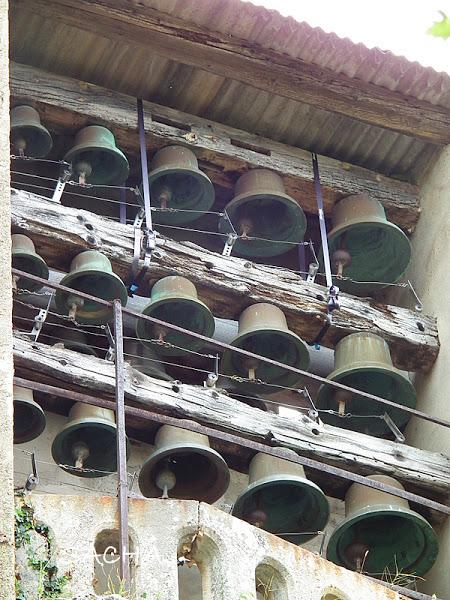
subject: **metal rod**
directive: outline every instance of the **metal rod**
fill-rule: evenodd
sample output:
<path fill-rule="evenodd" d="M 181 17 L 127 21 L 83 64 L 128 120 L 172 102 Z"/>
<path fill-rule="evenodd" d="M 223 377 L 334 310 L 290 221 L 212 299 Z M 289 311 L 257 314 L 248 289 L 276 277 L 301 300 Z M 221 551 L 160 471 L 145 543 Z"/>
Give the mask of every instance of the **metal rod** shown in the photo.
<path fill-rule="evenodd" d="M 399 409 L 410 414 L 428 421 L 450 428 L 450 422 L 435 416 L 429 415 L 420 411 L 351 387 L 343 384 L 300 369 L 248 351 L 183 328 L 127 308 L 127 306 L 122 308 L 123 313 L 130 315 L 136 318 L 145 320 L 202 341 L 206 344 L 212 345 L 223 350 L 230 350 L 244 356 L 262 361 L 273 366 L 289 371 L 331 386 L 360 396 L 384 405 Z M 71 294 L 75 294 L 81 298 L 96 302 L 101 305 L 111 307 L 111 302 L 105 300 L 65 286 L 47 280 L 17 269 L 13 268 L 12 273 L 21 277 L 26 277 L 45 286 Z"/>
<path fill-rule="evenodd" d="M 124 400 L 124 372 L 123 337 L 122 306 L 120 300 L 113 300 L 114 324 L 115 368 L 116 383 L 115 388 L 116 404 L 117 448 L 118 488 L 119 530 L 120 558 L 119 569 L 120 567 L 120 578 L 127 590 L 129 590 L 130 582 L 129 549 L 128 518 L 128 479 L 126 461 L 125 407 Z"/>
<path fill-rule="evenodd" d="M 150 192 L 148 174 L 147 149 L 146 148 L 145 131 L 144 118 L 143 103 L 142 99 L 137 99 L 137 112 L 140 149 L 141 169 L 142 177 L 143 193 L 145 216 L 145 224 L 147 229 L 151 231 L 152 229 L 152 220 L 150 204 Z"/>
<path fill-rule="evenodd" d="M 320 230 L 322 246 L 322 250 L 327 286 L 330 289 L 333 285 L 332 276 L 327 235 L 322 195 L 321 189 L 317 154 L 313 153 L 312 156 L 312 160 L 314 176 L 314 182 L 315 188 Z"/>
<path fill-rule="evenodd" d="M 450 507 L 437 502 L 365 477 L 355 473 L 302 456 L 287 454 L 282 447 L 276 447 L 247 439 L 242 436 L 221 431 L 197 423 L 187 419 L 180 419 L 170 416 L 157 413 L 144 409 L 125 406 L 125 414 L 131 417 L 135 417 L 141 420 L 171 425 L 208 436 L 217 439 L 287 460 L 291 462 L 369 487 L 382 491 L 447 515 L 450 515 Z M 113 402 L 77 392 L 38 382 L 30 381 L 24 378 L 14 377 L 14 384 L 40 392 L 67 398 L 74 401 L 86 403 L 110 409 L 115 407 Z"/>

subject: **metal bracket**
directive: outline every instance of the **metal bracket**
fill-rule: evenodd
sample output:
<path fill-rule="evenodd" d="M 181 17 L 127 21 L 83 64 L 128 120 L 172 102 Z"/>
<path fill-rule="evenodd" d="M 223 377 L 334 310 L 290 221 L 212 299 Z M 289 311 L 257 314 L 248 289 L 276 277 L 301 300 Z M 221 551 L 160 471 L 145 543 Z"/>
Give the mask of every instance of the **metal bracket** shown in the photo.
<path fill-rule="evenodd" d="M 105 356 L 105 360 L 112 362 L 116 361 L 115 360 L 115 342 L 109 324 L 108 324 L 105 329 L 106 336 L 108 340 L 109 344 L 109 348 Z"/>
<path fill-rule="evenodd" d="M 319 418 L 319 414 L 317 409 L 307 388 L 305 387 L 301 389 L 296 390 L 305 397 L 306 397 L 311 406 L 311 407 L 308 411 L 308 417 L 312 420 L 317 422 L 318 423 L 320 422 Z"/>
<path fill-rule="evenodd" d="M 231 254 L 233 247 L 235 243 L 238 238 L 237 234 L 233 233 L 230 233 L 227 237 L 222 253 L 223 256 L 229 257 Z"/>
<path fill-rule="evenodd" d="M 393 434 L 395 438 L 395 441 L 399 443 L 404 443 L 405 441 L 405 437 L 399 429 L 388 413 L 387 414 L 386 411 L 382 417 L 385 422 Z"/>
<path fill-rule="evenodd" d="M 332 285 L 329 289 L 329 291 L 327 303 L 327 309 L 330 315 L 335 310 L 339 310 L 340 308 L 339 297 L 339 289 L 336 285 Z"/>
<path fill-rule="evenodd" d="M 319 264 L 317 263 L 310 263 L 308 269 L 307 280 L 306 278 L 307 283 L 314 283 L 319 269 Z"/>
<path fill-rule="evenodd" d="M 214 359 L 214 372 L 208 373 L 207 377 L 203 384 L 205 386 L 203 387 L 211 388 L 215 388 L 219 377 L 219 356 L 217 353 Z"/>
<path fill-rule="evenodd" d="M 45 309 L 40 309 L 38 314 L 34 318 L 34 324 L 30 335 L 34 337 L 34 341 L 36 342 L 42 329 L 43 325 L 47 318 L 50 306 L 53 297 L 54 291 L 50 295 L 49 300 Z"/>
<path fill-rule="evenodd" d="M 58 179 L 55 189 L 52 196 L 51 200 L 55 202 L 60 203 L 62 195 L 64 191 L 66 185 L 70 180 L 73 173 L 72 166 L 64 168 L 63 172 Z"/>
<path fill-rule="evenodd" d="M 31 491 L 35 489 L 39 482 L 39 477 L 38 473 L 35 455 L 34 451 L 31 455 L 32 473 L 28 475 L 27 479 L 25 483 L 25 488 L 27 491 Z"/>

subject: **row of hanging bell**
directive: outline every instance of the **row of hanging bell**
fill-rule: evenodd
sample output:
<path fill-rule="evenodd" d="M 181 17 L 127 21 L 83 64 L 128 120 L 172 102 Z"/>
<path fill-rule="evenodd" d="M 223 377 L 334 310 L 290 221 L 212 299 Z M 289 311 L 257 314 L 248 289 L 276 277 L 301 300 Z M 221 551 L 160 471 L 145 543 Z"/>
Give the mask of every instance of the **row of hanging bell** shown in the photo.
<path fill-rule="evenodd" d="M 35 247 L 33 241 L 28 237 L 22 234 L 14 234 L 11 236 L 12 250 L 12 267 L 43 279 L 48 280 L 49 276 L 49 270 L 47 265 L 43 258 L 36 253 Z M 13 290 L 23 290 L 33 292 L 39 291 L 43 285 L 26 277 L 20 277 L 13 274 L 12 282 L 13 286 Z"/>
<path fill-rule="evenodd" d="M 327 379 L 383 398 L 413 409 L 416 404 L 416 393 L 407 373 L 398 369 L 393 366 L 388 344 L 380 337 L 371 333 L 354 333 L 345 337 L 336 345 L 334 357 L 334 369 Z M 391 429 L 383 418 L 385 412 L 399 428 L 404 427 L 410 418 L 410 414 L 400 409 L 381 404 L 349 391 L 342 390 L 324 383 L 319 389 L 316 401 L 317 408 L 327 411 L 331 410 L 335 413 L 324 412 L 320 414 L 323 421 L 335 426 L 378 436 L 387 434 Z M 358 418 L 341 418 L 348 413 Z"/>
<path fill-rule="evenodd" d="M 129 164 L 125 155 L 116 145 L 113 133 L 103 126 L 91 125 L 80 130 L 75 137 L 74 146 L 64 155 L 64 161 L 71 163 L 74 173 L 78 178 L 80 183 L 99 184 L 105 185 L 118 184 L 125 182 L 129 175 Z M 52 138 L 49 132 L 41 123 L 39 114 L 32 106 L 22 105 L 13 108 L 11 112 L 11 143 L 14 152 L 21 156 L 36 158 L 43 158 L 48 155 L 53 145 Z"/>

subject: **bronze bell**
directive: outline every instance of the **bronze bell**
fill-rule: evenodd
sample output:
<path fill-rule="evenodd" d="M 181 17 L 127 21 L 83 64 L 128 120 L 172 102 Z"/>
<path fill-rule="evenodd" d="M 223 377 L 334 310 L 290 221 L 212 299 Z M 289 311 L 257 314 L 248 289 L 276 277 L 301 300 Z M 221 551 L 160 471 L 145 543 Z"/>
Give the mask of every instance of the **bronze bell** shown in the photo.
<path fill-rule="evenodd" d="M 156 352 L 151 347 L 143 346 L 138 340 L 132 339 L 124 339 L 124 354 L 126 362 L 132 366 L 133 368 L 146 375 L 155 378 L 167 381 L 173 381 L 172 377 L 165 372 L 164 362 L 158 356 Z"/>
<path fill-rule="evenodd" d="M 219 499 L 228 488 L 230 477 L 229 471 L 225 461 L 216 451 L 210 448 L 209 441 L 207 436 L 173 426 L 163 425 L 158 431 L 155 438 L 155 448 L 143 465 L 139 475 L 139 486 L 143 495 L 147 497 L 157 497 L 181 499 L 190 499 L 212 503 Z"/>
<path fill-rule="evenodd" d="M 320 488 L 306 478 L 303 467 L 298 464 L 279 458 L 258 452 L 252 459 L 249 469 L 249 485 L 239 496 L 234 505 L 232 514 L 254 525 L 279 536 L 295 544 L 301 544 L 313 538 L 321 532 L 327 524 L 329 516 L 329 506 L 328 501 Z M 298 456 L 293 450 L 285 450 L 286 455 Z"/>
<path fill-rule="evenodd" d="M 180 276 L 168 276 L 156 282 L 151 290 L 151 302 L 143 311 L 144 315 L 151 316 L 163 321 L 209 337 L 213 335 L 215 327 L 214 317 L 206 305 L 198 299 L 196 288 L 188 279 Z M 186 334 L 179 333 L 163 326 L 157 325 L 143 319 L 138 319 L 136 330 L 137 336 L 143 344 L 150 347 L 154 346 L 161 355 L 182 355 L 191 350 L 197 351 L 203 347 L 204 343 Z M 160 344 L 156 346 L 150 340 L 156 340 Z"/>
<path fill-rule="evenodd" d="M 327 550 L 327 558 L 336 564 L 352 570 L 362 571 L 374 577 L 387 579 L 399 572 L 414 576 L 421 576 L 429 570 L 437 558 L 438 550 L 437 536 L 429 523 L 420 515 L 409 508 L 408 501 L 383 491 L 367 487 L 361 484 L 355 483 L 350 486 L 345 498 L 345 519 L 334 531 L 329 540 Z M 394 478 L 383 475 L 372 475 L 368 478 L 404 491 L 403 486 Z"/>
<path fill-rule="evenodd" d="M 267 303 L 259 303 L 250 306 L 243 311 L 239 319 L 239 325 L 238 336 L 231 342 L 232 346 L 254 353 L 303 370 L 307 369 L 309 365 L 309 354 L 306 344 L 295 334 L 288 329 L 285 316 L 279 308 Z M 298 384 L 301 379 L 300 375 L 262 361 L 244 356 L 231 350 L 225 350 L 221 363 L 223 375 L 243 377 L 251 381 L 241 381 L 233 378 L 233 384 L 238 389 L 250 395 L 261 393 L 267 394 L 274 393 L 280 390 L 276 386 L 292 387 Z M 260 379 L 263 383 L 256 381 Z"/>
<path fill-rule="evenodd" d="M 267 169 L 255 169 L 246 173 L 239 178 L 235 187 L 235 195 L 233 199 L 225 208 L 228 217 L 222 217 L 219 222 L 219 230 L 224 233 L 237 233 L 239 237 L 234 246 L 235 252 L 241 256 L 256 257 L 276 256 L 286 252 L 302 241 L 306 230 L 306 217 L 298 203 L 285 192 L 283 181 L 279 175 Z"/>
<path fill-rule="evenodd" d="M 80 130 L 75 137 L 75 144 L 65 155 L 64 160 L 71 163 L 74 172 L 78 177 L 81 184 L 85 183 L 106 185 L 115 184 L 123 184 L 129 176 L 129 164 L 127 158 L 116 145 L 113 133 L 103 126 L 91 125 Z"/>
<path fill-rule="evenodd" d="M 44 431 L 46 423 L 46 418 L 43 410 L 38 403 L 35 402 L 33 396 L 33 390 L 17 386 L 13 386 L 14 425 L 14 444 L 19 444 L 31 441 L 36 438 Z"/>
<path fill-rule="evenodd" d="M 43 158 L 48 155 L 53 145 L 52 138 L 49 132 L 41 123 L 39 114 L 33 107 L 24 105 L 14 107 L 11 111 L 11 144 L 14 152 L 21 156 L 26 156 L 36 158 Z"/>
<path fill-rule="evenodd" d="M 105 476 L 117 470 L 116 429 L 114 411 L 78 402 L 70 410 L 67 423 L 54 439 L 51 450 L 53 458 L 58 465 L 66 471 L 76 476 L 90 478 Z"/>
<path fill-rule="evenodd" d="M 149 181 L 152 208 L 163 209 L 152 212 L 155 223 L 176 225 L 189 223 L 197 219 L 213 205 L 215 196 L 214 188 L 210 180 L 198 167 L 198 162 L 196 156 L 190 149 L 180 146 L 169 146 L 157 151 L 150 164 Z"/>
<path fill-rule="evenodd" d="M 127 290 L 121 279 L 113 271 L 110 262 L 107 257 L 97 251 L 89 250 L 80 253 L 72 260 L 69 273 L 61 281 L 61 285 L 110 301 L 118 298 L 125 307 L 128 297 Z M 104 306 L 94 301 L 84 299 L 76 295 L 75 290 L 73 294 L 57 290 L 55 300 L 57 307 L 61 314 L 69 314 L 69 317 L 81 323 L 96 324 L 105 324 L 112 316 L 112 308 Z"/>
<path fill-rule="evenodd" d="M 397 282 L 407 269 L 411 256 L 411 244 L 400 228 L 387 220 L 383 206 L 377 200 L 370 198 L 365 194 L 358 194 L 343 199 L 334 206 L 332 218 L 333 227 L 328 236 L 330 259 L 339 279 L 335 282 L 341 289 L 351 294 L 364 295 L 383 288 L 388 284 Z"/>
<path fill-rule="evenodd" d="M 78 352 L 86 355 L 97 356 L 98 358 L 98 354 L 94 348 L 89 345 L 86 334 L 80 330 L 70 329 L 58 329 L 58 338 L 62 340 L 52 345 L 55 347 L 60 347 Z"/>
<path fill-rule="evenodd" d="M 12 267 L 44 279 L 49 279 L 49 270 L 43 258 L 36 253 L 33 241 L 28 237 L 22 234 L 14 234 L 11 236 L 12 244 Z M 42 284 L 26 278 L 13 275 L 13 290 L 22 289 L 32 292 L 38 291 L 42 288 Z"/>
<path fill-rule="evenodd" d="M 335 349 L 335 370 L 326 378 L 412 408 L 416 406 L 416 393 L 407 373 L 393 367 L 388 344 L 380 337 L 371 333 L 354 333 L 340 340 Z M 391 430 L 383 419 L 368 416 L 377 414 L 380 418 L 386 413 L 391 417 L 398 427 L 404 426 L 410 418 L 410 414 L 401 410 L 387 406 L 329 385 L 323 384 L 319 389 L 317 399 L 318 409 L 335 410 L 338 414 L 321 413 L 325 422 L 336 426 L 374 435 L 383 435 Z M 356 414 L 357 418 L 341 418 L 339 414 L 347 413 Z"/>

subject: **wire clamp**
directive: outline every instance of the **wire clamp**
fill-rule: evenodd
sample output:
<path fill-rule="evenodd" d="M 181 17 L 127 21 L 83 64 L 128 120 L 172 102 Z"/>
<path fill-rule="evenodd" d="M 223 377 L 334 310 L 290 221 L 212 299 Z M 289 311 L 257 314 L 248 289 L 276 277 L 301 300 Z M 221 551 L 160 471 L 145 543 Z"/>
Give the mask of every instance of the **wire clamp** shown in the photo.
<path fill-rule="evenodd" d="M 205 388 L 210 388 L 215 389 L 219 376 L 219 356 L 217 353 L 214 357 L 214 372 L 212 372 L 208 373 L 207 377 L 203 384 Z"/>
<path fill-rule="evenodd" d="M 70 180 L 72 176 L 73 172 L 71 164 L 70 166 L 65 166 L 62 173 L 59 177 L 54 191 L 51 200 L 60 204 L 62 195 L 64 191 L 66 185 Z"/>
<path fill-rule="evenodd" d="M 37 341 L 40 333 L 48 315 L 50 307 L 54 292 L 52 292 L 49 297 L 49 300 L 45 309 L 40 309 L 38 314 L 34 318 L 34 324 L 32 330 L 30 334 L 34 339 L 35 343 Z"/>
<path fill-rule="evenodd" d="M 233 247 L 235 243 L 238 238 L 237 234 L 233 233 L 230 233 L 227 237 L 222 253 L 223 256 L 229 257 L 231 254 Z"/>
<path fill-rule="evenodd" d="M 106 336 L 108 340 L 109 346 L 109 348 L 105 356 L 105 360 L 112 362 L 116 361 L 115 360 L 115 342 L 114 337 L 111 331 L 110 325 L 108 324 L 105 329 Z"/>
<path fill-rule="evenodd" d="M 306 278 L 307 283 L 314 283 L 317 274 L 319 269 L 319 264 L 317 263 L 310 263 L 308 269 L 307 280 Z"/>

